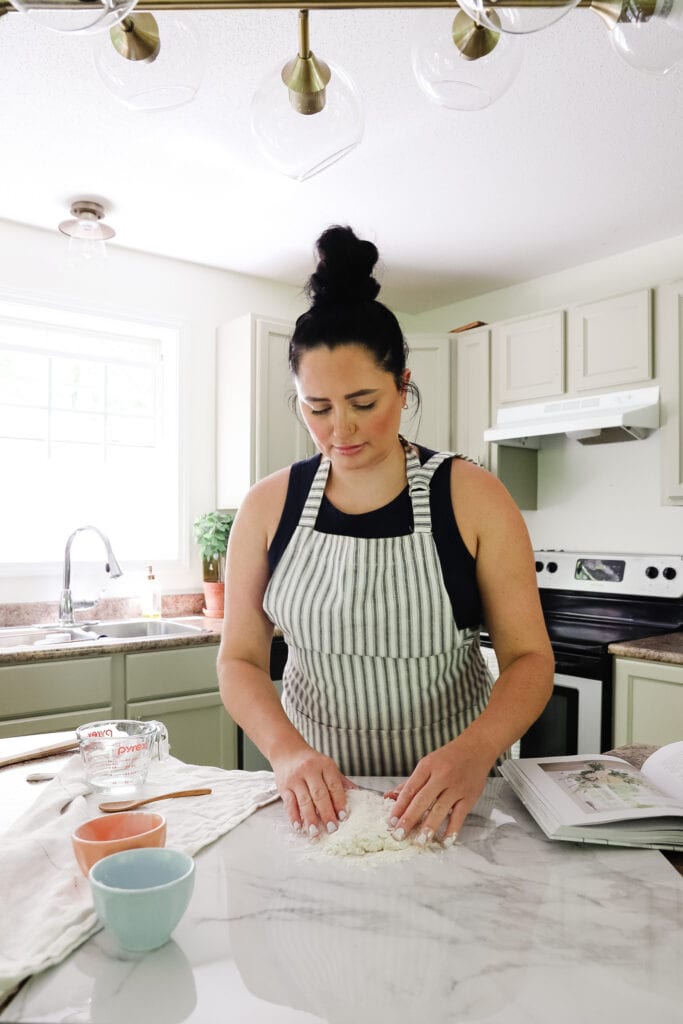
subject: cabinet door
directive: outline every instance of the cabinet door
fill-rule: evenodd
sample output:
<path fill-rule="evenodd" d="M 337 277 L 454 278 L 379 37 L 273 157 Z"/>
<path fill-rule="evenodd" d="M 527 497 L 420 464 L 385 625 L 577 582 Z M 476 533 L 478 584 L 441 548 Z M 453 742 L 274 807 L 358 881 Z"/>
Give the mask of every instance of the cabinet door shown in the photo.
<path fill-rule="evenodd" d="M 14 719 L 72 711 L 85 711 L 86 717 L 81 721 L 99 719 L 111 712 L 112 696 L 112 657 L 59 659 L 0 667 L 1 720 Z"/>
<path fill-rule="evenodd" d="M 456 404 L 455 409 L 453 446 L 458 452 L 475 459 L 482 466 L 489 467 L 489 444 L 483 440 L 484 430 L 490 426 L 491 407 L 490 396 L 490 331 L 486 329 L 477 329 L 453 335 L 455 375 L 455 386 Z"/>
<path fill-rule="evenodd" d="M 559 396 L 563 394 L 565 378 L 564 311 L 555 311 L 550 313 L 505 322 L 494 326 L 492 336 L 492 369 L 494 381 L 494 409 L 499 404 L 535 400 Z"/>
<path fill-rule="evenodd" d="M 313 445 L 305 428 L 296 416 L 290 404 L 294 391 L 287 360 L 292 325 L 285 321 L 268 319 L 249 314 L 220 327 L 217 336 L 217 411 L 216 415 L 217 507 L 230 509 L 237 508 L 251 485 L 268 474 L 313 453 Z"/>
<path fill-rule="evenodd" d="M 650 289 L 643 289 L 635 292 L 573 307 L 568 312 L 568 390 L 572 393 L 629 385 L 652 379 L 652 303 Z"/>
<path fill-rule="evenodd" d="M 419 389 L 421 397 L 420 416 L 416 416 L 414 404 L 409 400 L 409 408 L 402 414 L 401 431 L 408 440 L 415 441 L 435 450 L 448 451 L 451 445 L 450 428 L 450 340 L 447 334 L 415 334 L 406 337 L 409 349 L 408 365 L 411 371 L 411 378 Z"/>
<path fill-rule="evenodd" d="M 203 692 L 216 691 L 218 687 L 216 662 L 218 649 L 218 643 L 193 647 L 176 648 L 171 650 L 137 653 L 126 655 L 126 698 L 128 702 L 163 697 L 170 697 Z"/>
<path fill-rule="evenodd" d="M 683 346 L 683 279 L 658 289 L 657 302 L 657 322 L 658 326 L 657 347 L 657 375 L 660 382 L 662 426 L 660 430 L 662 463 L 662 503 L 667 504 L 683 504 L 683 417 L 681 413 L 683 398 L 683 364 L 681 353 Z"/>
<path fill-rule="evenodd" d="M 237 736 L 235 724 L 227 713 L 217 692 L 157 700 L 131 702 L 127 706 L 127 717 L 132 719 L 155 720 L 163 722 L 169 734 L 170 754 L 189 764 L 213 765 L 227 769 L 237 769 Z"/>
<path fill-rule="evenodd" d="M 681 728 L 683 700 L 683 665 L 677 665 L 623 658 L 615 658 L 614 673 L 614 746 L 629 744 L 662 745 L 681 739 Z"/>

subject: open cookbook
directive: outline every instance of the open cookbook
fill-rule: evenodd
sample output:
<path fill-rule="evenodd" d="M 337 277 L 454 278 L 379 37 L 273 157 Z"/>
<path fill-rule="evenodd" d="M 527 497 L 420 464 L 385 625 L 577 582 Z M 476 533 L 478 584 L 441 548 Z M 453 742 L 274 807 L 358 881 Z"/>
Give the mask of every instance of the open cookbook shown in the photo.
<path fill-rule="evenodd" d="M 599 754 L 532 758 L 505 761 L 498 769 L 546 835 L 552 839 L 683 851 L 683 740 L 661 747 L 647 759 L 639 770 L 617 757 Z"/>

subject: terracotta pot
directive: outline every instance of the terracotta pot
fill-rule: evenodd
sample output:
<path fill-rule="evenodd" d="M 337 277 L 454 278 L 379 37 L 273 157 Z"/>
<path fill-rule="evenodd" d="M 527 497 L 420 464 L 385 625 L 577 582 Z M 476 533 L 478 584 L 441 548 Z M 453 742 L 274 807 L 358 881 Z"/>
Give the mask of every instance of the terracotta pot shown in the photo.
<path fill-rule="evenodd" d="M 203 586 L 205 602 L 204 614 L 212 618 L 222 618 L 224 613 L 224 594 L 225 586 L 223 582 L 212 582 L 204 581 Z"/>

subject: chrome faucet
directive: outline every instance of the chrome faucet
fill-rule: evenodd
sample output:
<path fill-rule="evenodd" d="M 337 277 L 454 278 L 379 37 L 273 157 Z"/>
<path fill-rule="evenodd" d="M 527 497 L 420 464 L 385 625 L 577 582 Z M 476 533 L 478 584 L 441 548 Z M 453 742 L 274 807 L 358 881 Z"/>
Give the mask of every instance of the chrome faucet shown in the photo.
<path fill-rule="evenodd" d="M 95 526 L 88 525 L 76 529 L 69 537 L 66 543 L 64 562 L 63 585 L 59 602 L 59 625 L 73 625 L 75 621 L 73 615 L 74 608 L 79 609 L 85 609 L 94 607 L 96 602 L 92 601 L 83 601 L 73 602 L 70 586 L 71 568 L 71 544 L 78 533 L 88 530 L 92 530 L 99 535 L 106 549 L 107 561 L 104 568 L 111 578 L 117 578 L 123 574 L 119 564 L 114 554 L 108 537 Z"/>

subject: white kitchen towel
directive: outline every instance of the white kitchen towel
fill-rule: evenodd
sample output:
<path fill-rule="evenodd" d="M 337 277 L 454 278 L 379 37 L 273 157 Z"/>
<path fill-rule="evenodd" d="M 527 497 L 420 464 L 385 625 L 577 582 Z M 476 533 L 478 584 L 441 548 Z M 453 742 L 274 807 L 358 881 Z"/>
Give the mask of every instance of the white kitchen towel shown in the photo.
<path fill-rule="evenodd" d="M 23 979 L 58 962 L 101 927 L 94 910 L 88 879 L 82 875 L 75 859 L 70 836 L 80 824 L 100 814 L 97 806 L 102 797 L 91 792 L 85 780 L 81 758 L 76 754 L 0 841 L 0 1003 Z M 190 765 L 171 757 L 152 766 L 145 787 L 145 796 L 187 788 L 211 787 L 211 795 L 162 801 L 148 807 L 163 814 L 167 822 L 167 846 L 194 854 L 239 824 L 259 808 L 279 799 L 272 772 L 227 771 L 216 767 Z"/>

